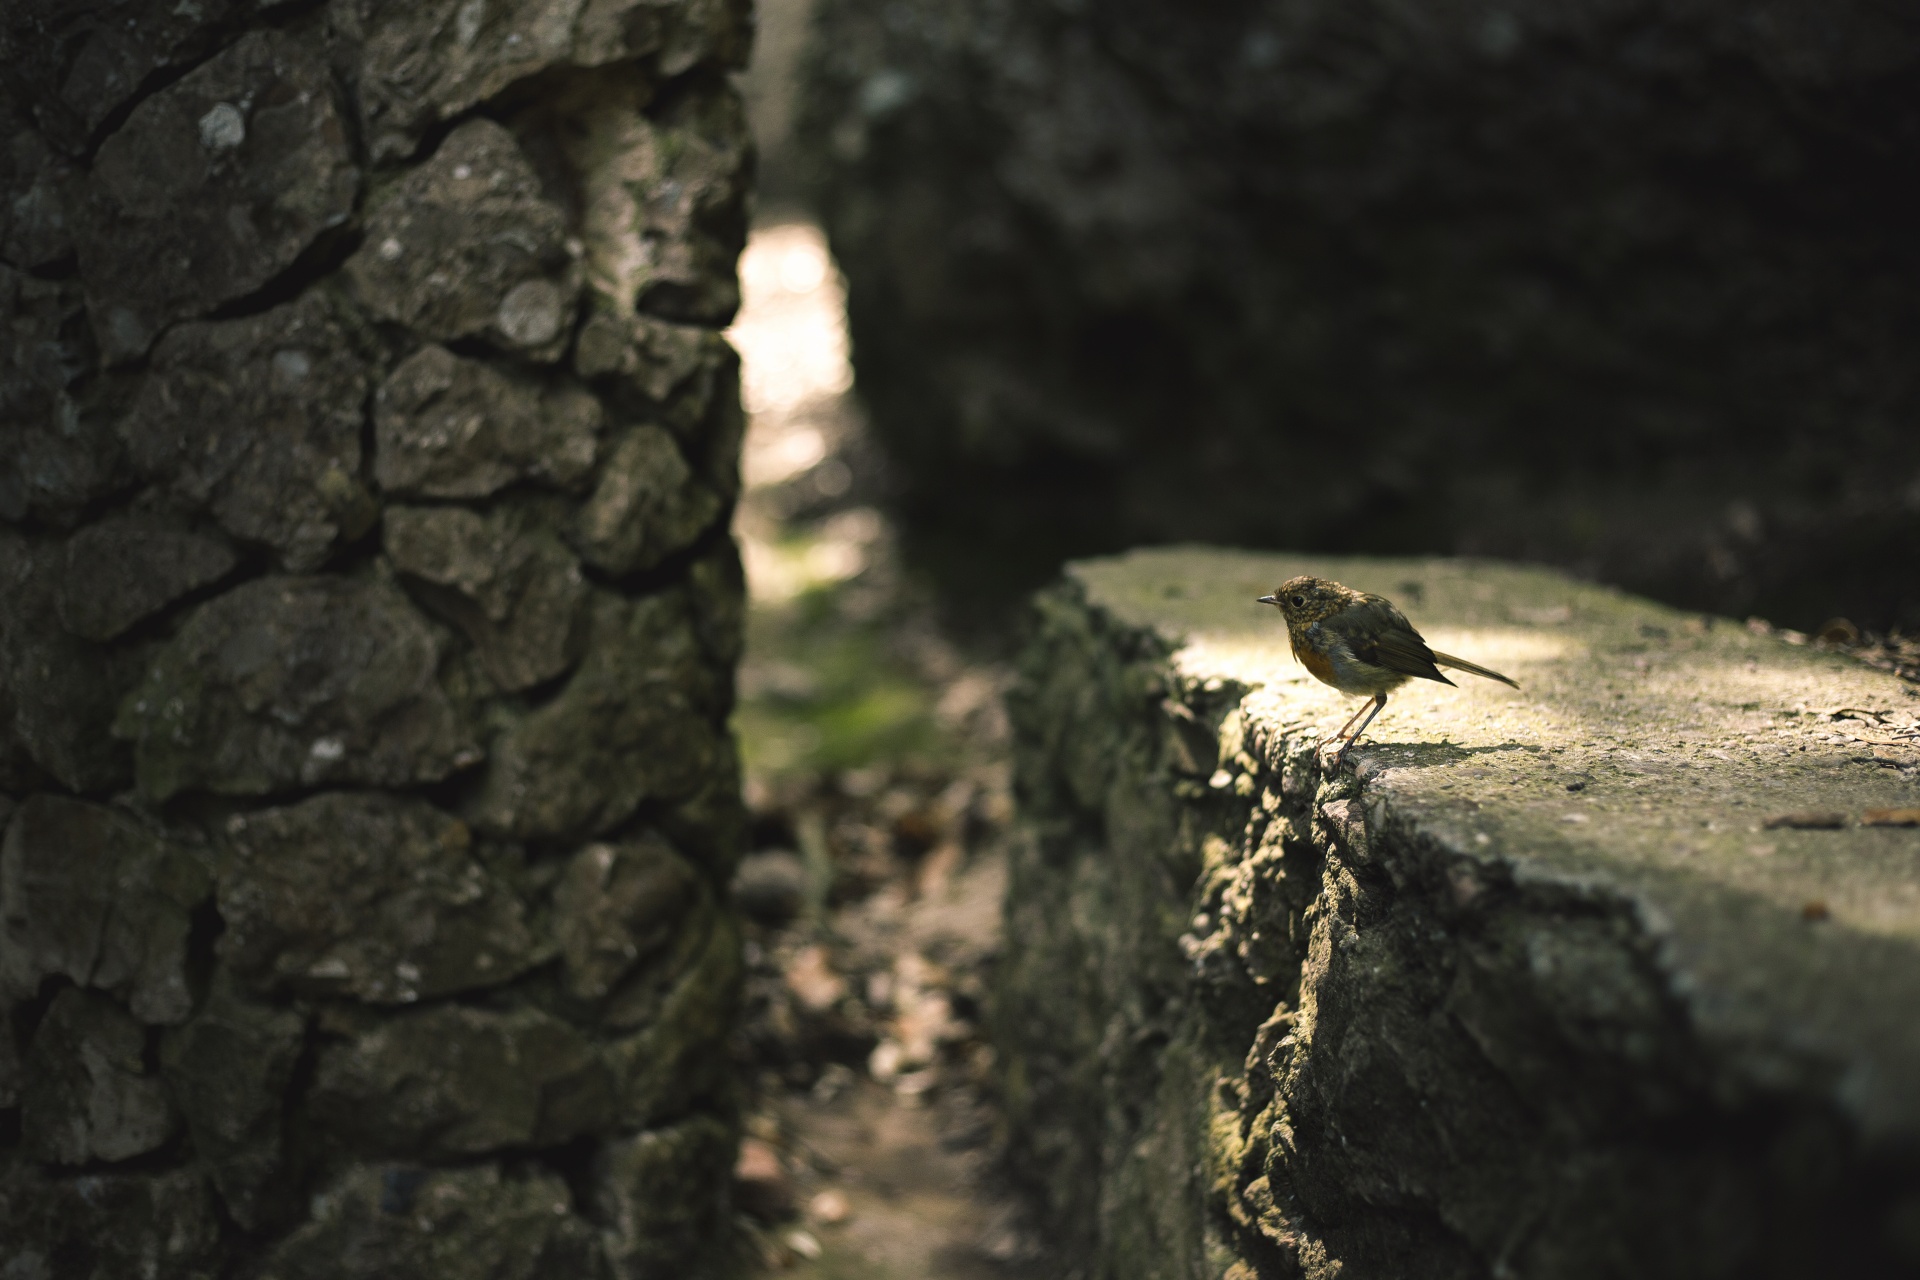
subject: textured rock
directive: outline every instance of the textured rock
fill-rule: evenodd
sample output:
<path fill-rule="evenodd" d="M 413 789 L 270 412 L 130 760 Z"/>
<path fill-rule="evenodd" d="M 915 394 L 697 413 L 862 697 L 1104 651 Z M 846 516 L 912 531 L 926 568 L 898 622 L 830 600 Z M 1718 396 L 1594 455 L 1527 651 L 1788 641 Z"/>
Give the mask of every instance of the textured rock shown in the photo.
<path fill-rule="evenodd" d="M 73 180 L 73 167 L 53 154 L 39 134 L 27 129 L 17 129 L 0 147 L 0 191 L 10 192 L 12 199 L 0 203 L 0 259 L 24 269 L 43 267 L 72 251 L 71 232 L 66 216 L 65 195 Z"/>
<path fill-rule="evenodd" d="M 293 1011 L 248 1001 L 224 985 L 217 988 L 189 1022 L 165 1038 L 160 1059 L 170 1095 L 184 1117 L 195 1152 L 236 1222 L 255 1231 L 289 1212 L 293 1185 L 284 1165 L 283 1111 L 303 1043 L 304 1019 Z"/>
<path fill-rule="evenodd" d="M 58 606 L 64 557 L 57 543 L 23 538 L 0 527 L 0 757 L 11 755 L 32 763 L 66 788 L 77 791 L 103 791 L 125 784 L 131 774 L 127 752 L 107 734 L 119 697 L 139 680 L 146 658 L 145 647 L 110 649 L 79 640 L 60 626 Z"/>
<path fill-rule="evenodd" d="M 725 505 L 720 495 L 696 476 L 671 434 L 657 426 L 643 425 L 631 429 L 611 448 L 593 495 L 580 510 L 572 538 L 584 560 L 607 573 L 624 575 L 652 568 L 671 555 L 692 545 L 720 514 Z"/>
<path fill-rule="evenodd" d="M 371 149 L 378 160 L 407 157 L 434 123 L 449 119 L 533 76 L 559 68 L 591 68 L 652 58 L 661 76 L 674 77 L 704 62 L 733 68 L 744 64 L 752 28 L 748 6 L 738 0 L 703 0 L 693 5 L 664 4 L 656 0 L 512 0 L 496 6 L 480 7 L 444 0 L 397 9 L 356 0 L 341 19 L 361 33 L 362 108 Z"/>
<path fill-rule="evenodd" d="M 283 568 L 302 573 L 322 565 L 339 541 L 357 537 L 372 525 L 377 513 L 360 477 L 363 410 L 370 375 L 335 304 L 319 291 L 247 319 L 180 326 L 162 340 L 131 412 L 121 426 L 131 465 L 181 504 L 205 510 L 237 538 L 270 546 Z"/>
<path fill-rule="evenodd" d="M 372 197 L 363 244 L 344 269 L 361 301 L 380 318 L 401 324 L 433 342 L 478 337 L 513 352 L 544 360 L 556 359 L 572 336 L 579 273 L 567 246 L 566 215 L 542 193 L 540 181 L 510 133 L 490 120 L 466 122 L 447 135 L 431 159 Z"/>
<path fill-rule="evenodd" d="M 55 997 L 35 1031 L 25 1062 L 21 1120 L 25 1151 L 38 1160 L 74 1166 L 95 1161 L 119 1162 L 154 1150 L 167 1140 L 176 1124 L 162 1082 L 144 1071 L 145 1033 L 140 1024 L 106 997 L 70 987 Z"/>
<path fill-rule="evenodd" d="M 637 1280 L 663 1274 L 703 1276 L 708 1273 L 686 1265 L 725 1229 L 727 1185 L 733 1168 L 736 1135 L 718 1120 L 701 1116 L 681 1123 L 603 1144 L 598 1157 L 599 1215 L 609 1224 L 606 1237 L 608 1255 L 618 1280 Z M 697 1198 L 676 1194 L 689 1185 L 711 1188 L 711 1195 Z"/>
<path fill-rule="evenodd" d="M 645 800 L 675 800 L 691 795 L 720 763 L 723 747 L 716 717 L 725 713 L 724 690 L 704 658 L 685 592 L 671 591 L 630 602 L 602 592 L 594 596 L 586 659 L 552 700 L 508 725 L 491 742 L 488 762 L 466 814 L 480 830 L 509 837 L 560 840 L 606 832 L 631 816 Z"/>
<path fill-rule="evenodd" d="M 210 879 L 198 861 L 115 809 L 57 796 L 35 795 L 20 805 L 8 823 L 0 847 L 0 1000 L 31 998 L 46 978 L 58 976 L 118 996 L 142 1022 L 178 1023 L 193 1007 L 186 971 L 194 911 L 210 893 Z"/>
<path fill-rule="evenodd" d="M 159 513 L 134 511 L 109 516 L 77 532 L 66 542 L 64 571 L 60 578 L 57 609 L 61 625 L 74 635 L 91 641 L 107 642 L 181 597 L 224 578 L 239 563 L 234 551 L 224 538 L 192 529 Z"/>
<path fill-rule="evenodd" d="M 688 910 L 698 902 L 698 881 L 693 869 L 667 843 L 654 839 L 616 845 L 601 843 L 587 846 L 570 858 L 553 891 L 552 930 L 564 962 L 567 993 L 579 1000 L 604 1000 L 635 968 L 665 948 L 686 921 Z"/>
<path fill-rule="evenodd" d="M 530 962 L 534 946 L 519 896 L 474 859 L 465 825 L 422 802 L 370 794 L 329 793 L 286 807 L 236 816 L 228 821 L 217 899 L 226 926 L 218 951 L 235 973 L 258 991 L 348 996 L 375 1003 L 403 1003 L 496 985 L 517 976 Z"/>
<path fill-rule="evenodd" d="M 311 1114 L 341 1141 L 368 1155 L 462 1157 L 509 1148 L 553 1146 L 606 1127 L 614 1111 L 613 1081 L 607 1066 L 584 1036 L 563 1021 L 528 1008 L 502 1013 L 457 1007 L 440 1007 L 402 1015 L 322 1052 L 308 1104 Z"/>
<path fill-rule="evenodd" d="M 466 634 L 489 677 L 502 691 L 518 690 L 559 676 L 578 659 L 585 636 L 589 592 L 576 560 L 557 537 L 539 528 L 521 511 L 500 508 L 485 516 L 460 508 L 415 508 L 394 506 L 385 512 L 384 543 L 389 559 L 430 608 L 448 618 Z"/>
<path fill-rule="evenodd" d="M 591 1231 L 573 1214 L 567 1185 L 554 1176 L 506 1177 L 493 1165 L 449 1171 L 390 1165 L 354 1167 L 316 1197 L 314 1218 L 273 1249 L 262 1271 L 263 1280 L 332 1280 L 343 1275 L 431 1276 L 438 1280 L 597 1280 L 605 1266 Z"/>
<path fill-rule="evenodd" d="M 993 1018 L 1016 1167 L 1039 1189 L 1060 1242 L 1106 1276 L 1348 1277 L 1897 1275 L 1913 1268 L 1912 1206 L 1920 1201 L 1920 1033 L 1908 1013 L 1920 1000 L 1911 832 L 1764 830 L 1768 815 L 1811 808 L 1856 814 L 1920 796 L 1920 695 L 1867 666 L 1541 572 L 1478 562 L 1307 559 L 1183 549 L 1084 563 L 1045 598 L 1013 706 L 1025 837 L 1014 858 Z M 1520 691 L 1478 680 L 1402 689 L 1336 776 L 1315 755 L 1352 707 L 1292 662 L 1279 621 L 1251 601 L 1301 571 L 1393 595 L 1432 642 L 1510 673 Z"/>
<path fill-rule="evenodd" d="M 225 794 L 254 795 L 330 783 L 397 785 L 436 780 L 480 758 L 436 679 L 441 646 L 431 629 L 397 589 L 383 583 L 324 577 L 258 579 L 197 608 L 154 660 L 143 684 L 128 697 L 113 728 L 116 735 L 133 740 L 140 789 L 158 800 L 195 787 Z"/>
<path fill-rule="evenodd" d="M 119 481 L 121 447 L 110 414 L 100 403 L 100 385 L 83 381 L 94 352 L 80 288 L 71 280 L 44 281 L 0 265 L 0 520 L 20 521 L 33 514 L 70 524 L 71 513 L 107 494 Z"/>
<path fill-rule="evenodd" d="M 546 385 L 513 376 L 484 363 L 455 356 L 440 346 L 428 345 L 400 364 L 381 387 L 375 403 L 376 451 L 374 474 L 382 489 L 391 493 L 441 498 L 480 498 L 521 480 L 537 480 L 568 489 L 591 474 L 603 412 L 597 400 L 576 387 Z"/>
<path fill-rule="evenodd" d="M 344 223 L 353 212 L 360 182 L 322 53 L 309 42 L 275 32 L 254 32 L 143 103 L 99 149 L 73 220 L 81 272 L 100 349 L 109 363 L 140 357 L 166 325 L 254 293 L 286 270 L 321 234 Z"/>
<path fill-rule="evenodd" d="M 621 1122 L 636 1127 L 657 1124 L 695 1109 L 711 1110 L 728 1105 L 727 1060 L 729 1037 L 736 1018 L 744 974 L 738 921 L 732 913 L 717 909 L 711 893 L 703 892 L 682 918 L 670 951 L 613 992 L 602 1018 L 608 1026 L 641 1028 L 608 1048 L 607 1057 L 615 1072 Z"/>
<path fill-rule="evenodd" d="M 656 413 L 695 378 L 707 384 L 728 367 L 727 341 L 709 328 L 679 324 L 636 313 L 628 314 L 610 307 L 594 310 L 582 325 L 573 353 L 574 370 L 584 378 L 607 381 L 624 403 L 640 414 Z M 668 418 L 665 423 L 683 435 L 687 425 Z M 706 404 L 706 396 L 696 394 L 696 420 Z"/>
<path fill-rule="evenodd" d="M 1357 551 L 1433 551 L 1546 559 L 1674 601 L 1811 629 L 1837 613 L 1869 626 L 1920 622 L 1919 514 L 1908 489 L 1920 468 L 1920 377 L 1888 353 L 1920 323 L 1891 281 L 1914 273 L 1915 242 L 1882 193 L 1885 173 L 1920 162 L 1915 99 L 1900 87 L 1920 64 L 1920 21 L 1867 0 L 1831 4 L 1537 0 L 1525 5 L 1239 0 L 1198 13 L 1170 0 L 1059 6 L 984 0 L 824 0 L 817 11 L 810 107 L 795 134 L 849 289 L 851 336 L 862 396 L 892 460 L 910 549 L 956 586 L 1043 582 L 1063 556 L 1180 539 Z"/>
<path fill-rule="evenodd" d="M 199 1280 L 216 1271 L 222 1261 L 219 1221 L 212 1194 L 196 1170 L 176 1170 L 144 1175 L 87 1174 L 77 1178 L 45 1179 L 17 1166 L 0 1173 L 0 1239 L 9 1242 L 8 1265 L 14 1275 L 30 1280 L 116 1280 L 137 1276 L 154 1280 Z"/>

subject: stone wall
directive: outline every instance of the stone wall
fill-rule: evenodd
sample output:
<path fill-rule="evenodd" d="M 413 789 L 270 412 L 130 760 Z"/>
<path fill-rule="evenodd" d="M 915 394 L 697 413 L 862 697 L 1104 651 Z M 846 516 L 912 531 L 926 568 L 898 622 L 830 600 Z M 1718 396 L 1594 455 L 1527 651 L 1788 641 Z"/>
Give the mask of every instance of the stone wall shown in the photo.
<path fill-rule="evenodd" d="M 729 72 L 744 62 L 751 15 L 737 0 L 482 0 L 65 4 L 25 0 L 7 7 L 0 36 L 5 118 L 0 180 L 0 1273 L 24 1278 L 391 1275 L 561 1277 L 701 1275 L 723 1248 L 735 1121 L 725 1046 L 739 983 L 737 929 L 723 896 L 743 826 L 729 717 L 744 590 L 728 527 L 742 426 L 735 359 L 717 331 L 733 314 L 751 157 Z"/>
<path fill-rule="evenodd" d="M 1906 353 L 1920 335 L 1912 222 L 1920 160 L 1920 27 L 1909 10 L 1858 0 L 1467 0 L 1461 3 L 1119 0 L 822 0 L 807 127 L 818 201 L 848 285 L 860 389 L 894 461 L 910 548 L 954 585 L 1041 584 L 1064 556 L 1183 539 L 1325 551 L 1470 553 L 1551 561 L 1674 602 L 1811 630 L 1838 613 L 1865 625 L 1920 624 L 1920 386 Z"/>
<path fill-rule="evenodd" d="M 1082 1280 L 1201 1280 L 1909 1276 L 1920 1272 L 1920 828 L 1920 799 L 1920 689 L 1858 663 L 1539 572 L 1467 561 L 1303 560 L 1186 549 L 1083 563 L 1043 599 L 1013 706 L 1024 841 L 1015 852 L 993 1020 L 1014 1157 Z M 1295 572 L 1316 572 L 1394 596 L 1436 645 L 1514 675 L 1521 690 L 1463 677 L 1398 693 L 1338 776 L 1315 757 L 1352 705 L 1293 664 L 1278 617 L 1252 601 Z"/>

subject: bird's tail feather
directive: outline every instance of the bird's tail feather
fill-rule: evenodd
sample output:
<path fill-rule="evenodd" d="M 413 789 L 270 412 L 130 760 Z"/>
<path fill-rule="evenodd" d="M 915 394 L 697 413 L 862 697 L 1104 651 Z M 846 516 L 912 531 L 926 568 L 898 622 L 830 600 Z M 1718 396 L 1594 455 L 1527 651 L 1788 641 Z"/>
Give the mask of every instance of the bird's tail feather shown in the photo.
<path fill-rule="evenodd" d="M 1457 670 L 1502 682 L 1517 689 L 1520 687 L 1516 681 L 1505 675 L 1463 659 L 1435 651 L 1432 656 L 1435 664 L 1441 667 Z"/>

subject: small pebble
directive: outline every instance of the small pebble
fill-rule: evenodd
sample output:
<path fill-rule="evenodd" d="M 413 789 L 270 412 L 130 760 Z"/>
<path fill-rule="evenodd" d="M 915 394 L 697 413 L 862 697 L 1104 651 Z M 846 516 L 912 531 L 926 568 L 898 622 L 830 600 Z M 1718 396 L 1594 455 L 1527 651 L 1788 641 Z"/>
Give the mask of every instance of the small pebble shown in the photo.
<path fill-rule="evenodd" d="M 845 1194 L 838 1189 L 830 1188 L 815 1194 L 808 1203 L 807 1215 L 811 1220 L 824 1225 L 835 1225 L 847 1220 L 851 1212 L 851 1206 Z"/>

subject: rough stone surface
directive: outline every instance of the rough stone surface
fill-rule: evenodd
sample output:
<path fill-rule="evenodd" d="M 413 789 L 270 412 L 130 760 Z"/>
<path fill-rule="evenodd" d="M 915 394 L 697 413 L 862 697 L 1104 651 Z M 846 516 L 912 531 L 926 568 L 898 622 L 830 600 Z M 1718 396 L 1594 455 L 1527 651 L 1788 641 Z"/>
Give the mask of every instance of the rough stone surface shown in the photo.
<path fill-rule="evenodd" d="M 312 1112 L 339 1140 L 368 1155 L 424 1154 L 458 1158 L 509 1148 L 550 1147 L 607 1127 L 614 1111 L 613 1081 L 608 1066 L 585 1037 L 561 1020 L 528 1008 L 504 1014 L 469 1008 L 441 1007 L 403 1015 L 321 1053 L 310 1102 Z"/>
<path fill-rule="evenodd" d="M 718 328 L 732 312 L 750 162 L 734 84 L 752 26 L 747 0 L 101 0 L 0 2 L 0 812 L 0 1276 L 7 1280 L 259 1280 L 357 1276 L 499 1280 L 709 1280 L 732 1256 L 726 1185 L 738 1109 L 728 1044 L 739 999 L 741 939 L 724 887 L 745 839 L 738 758 L 728 729 L 745 585 L 727 528 L 741 442 L 737 360 Z M 722 1174 L 605 1186 L 596 1153 L 692 1127 Z"/>
<path fill-rule="evenodd" d="M 704 657 L 688 597 L 677 590 L 630 602 L 606 593 L 594 593 L 586 659 L 551 700 L 498 733 L 466 816 L 482 831 L 511 838 L 556 840 L 583 837 L 609 831 L 632 816 L 644 801 L 687 799 L 718 766 L 724 749 L 715 716 L 728 708 L 731 681 L 716 680 Z"/>
<path fill-rule="evenodd" d="M 483 668 L 499 689 L 513 691 L 544 682 L 566 671 L 578 657 L 584 640 L 589 595 L 577 561 L 557 537 L 533 525 L 524 512 L 500 508 L 485 516 L 461 508 L 414 508 L 394 506 L 386 511 L 383 541 L 390 561 L 430 606 L 466 633 Z"/>
<path fill-rule="evenodd" d="M 408 1003 L 509 982 L 530 964 L 534 948 L 520 897 L 475 859 L 466 825 L 422 802 L 361 793 L 328 793 L 289 807 L 234 816 L 227 822 L 217 901 L 226 927 L 218 949 L 237 976 L 263 994 L 288 990 L 314 995 L 344 995 L 379 1004 Z"/>
<path fill-rule="evenodd" d="M 375 410 L 376 446 L 375 475 L 381 487 L 390 493 L 438 498 L 478 498 L 521 480 L 539 480 L 564 488 L 575 486 L 592 472 L 603 413 L 598 400 L 576 387 L 546 385 L 509 375 L 481 361 L 463 359 L 436 345 L 425 346 L 400 364 L 379 390 Z"/>
<path fill-rule="evenodd" d="M 24 1148 L 29 1155 L 44 1162 L 66 1165 L 121 1161 L 153 1151 L 168 1139 L 176 1122 L 161 1079 L 144 1071 L 145 1034 L 140 1024 L 110 999 L 70 986 L 55 997 L 36 1030 L 26 1063 L 27 1083 L 22 1096 L 21 1118 Z"/>
<path fill-rule="evenodd" d="M 601 1253 L 589 1228 L 574 1214 L 566 1184 L 555 1176 L 508 1177 L 493 1165 L 439 1172 L 409 1165 L 357 1166 L 319 1194 L 313 1219 L 272 1251 L 262 1275 L 277 1280 L 331 1280 L 342 1275 L 432 1276 L 439 1280 L 593 1280 L 604 1273 Z"/>
<path fill-rule="evenodd" d="M 321 234 L 348 221 L 361 187 L 330 76 L 320 51 L 287 34 L 256 31 L 140 105 L 99 149 L 74 216 L 80 268 L 100 349 L 109 363 L 140 357 L 166 325 L 252 294 L 290 266 Z"/>
<path fill-rule="evenodd" d="M 1917 16 L 1876 2 L 1549 0 L 1520 4 L 1221 0 L 1200 13 L 1172 0 L 1033 5 L 988 0 L 823 0 L 817 11 L 809 106 L 795 134 L 849 289 L 850 329 L 862 398 L 893 461 L 909 547 L 958 585 L 1040 584 L 1064 556 L 1186 539 L 1357 552 L 1449 552 L 1545 559 L 1667 600 L 1812 630 L 1837 613 L 1874 627 L 1920 624 L 1920 504 L 1920 382 L 1904 354 L 1920 328 L 1903 281 L 1916 271 L 1905 194 L 1890 194 L 1885 177 L 1920 162 Z"/>
<path fill-rule="evenodd" d="M 1026 840 L 1014 863 L 995 1016 L 1015 1162 L 1040 1189 L 1059 1237 L 1099 1276 L 1334 1277 L 1903 1275 L 1917 1262 L 1920 977 L 1912 831 L 1854 826 L 1865 809 L 1912 805 L 1920 794 L 1920 693 L 1860 664 L 1542 572 L 1474 562 L 1304 559 L 1188 549 L 1083 563 L 1045 597 L 1014 705 Z M 1280 621 L 1253 600 L 1300 571 L 1391 595 L 1435 645 L 1513 674 L 1521 690 L 1468 679 L 1401 690 L 1337 776 L 1315 754 L 1352 708 L 1291 661 Z M 1852 815 L 1845 830 L 1766 830 L 1768 816 L 1811 808 Z"/>
<path fill-rule="evenodd" d="M 153 662 L 144 684 L 128 697 L 115 724 L 116 734 L 134 741 L 140 789 L 160 800 L 193 786 L 227 794 L 256 795 L 335 782 L 394 786 L 437 780 L 481 756 L 437 680 L 440 640 L 402 594 L 390 585 L 332 577 L 274 577 L 255 580 L 196 609 Z"/>
<path fill-rule="evenodd" d="M 161 340 L 132 411 L 121 426 L 131 466 L 177 503 L 206 511 L 236 538 L 267 546 L 289 572 L 308 572 L 322 565 L 340 541 L 357 538 L 378 516 L 362 476 L 363 403 L 368 390 L 368 371 L 336 303 L 317 290 L 292 303 L 241 320 L 181 325 Z"/>
<path fill-rule="evenodd" d="M 210 895 L 210 877 L 196 859 L 116 809 L 53 795 L 36 795 L 23 802 L 12 815 L 0 844 L 0 1001 L 27 1000 L 52 976 L 119 996 L 138 1019 L 150 1023 L 179 1023 L 193 1008 L 187 970 L 193 912 Z"/>
<path fill-rule="evenodd" d="M 716 1121 L 703 1117 L 632 1138 L 612 1141 L 603 1147 L 597 1159 L 601 1191 L 597 1209 L 608 1224 L 607 1248 L 616 1276 L 623 1280 L 637 1280 L 657 1274 L 692 1242 L 723 1230 L 726 1188 L 732 1172 L 734 1138 Z M 672 1189 L 690 1185 L 721 1188 L 719 1195 L 698 1199 L 672 1195 Z"/>
<path fill-rule="evenodd" d="M 363 245 L 344 268 L 360 300 L 379 318 L 398 323 L 430 341 L 482 338 L 511 351 L 546 360 L 557 358 L 571 336 L 579 284 L 577 267 L 569 251 L 565 212 L 544 195 L 539 180 L 512 134 L 498 124 L 482 118 L 459 126 L 443 140 L 431 159 L 372 197 Z"/>
<path fill-rule="evenodd" d="M 224 538 L 192 528 L 158 513 L 134 511 L 109 516 L 83 529 L 67 541 L 57 603 L 59 621 L 68 632 L 85 640 L 107 642 L 182 597 L 223 578 L 239 563 L 234 550 Z"/>

